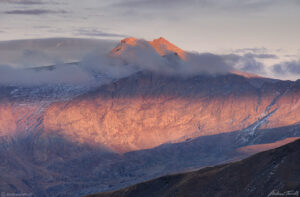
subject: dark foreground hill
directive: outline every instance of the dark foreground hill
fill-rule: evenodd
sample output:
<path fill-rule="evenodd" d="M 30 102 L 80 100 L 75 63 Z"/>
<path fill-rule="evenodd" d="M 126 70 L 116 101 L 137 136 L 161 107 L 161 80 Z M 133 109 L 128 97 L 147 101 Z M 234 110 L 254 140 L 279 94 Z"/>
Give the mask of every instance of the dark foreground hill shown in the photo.
<path fill-rule="evenodd" d="M 205 168 L 198 171 L 166 176 L 146 182 L 135 185 L 118 191 L 91 195 L 88 197 L 176 197 L 213 197 L 220 196 L 218 197 L 251 196 L 261 197 L 272 196 L 299 196 L 300 186 L 300 140 L 275 149 L 259 153 L 249 158 L 236 162 L 218 166 Z"/>

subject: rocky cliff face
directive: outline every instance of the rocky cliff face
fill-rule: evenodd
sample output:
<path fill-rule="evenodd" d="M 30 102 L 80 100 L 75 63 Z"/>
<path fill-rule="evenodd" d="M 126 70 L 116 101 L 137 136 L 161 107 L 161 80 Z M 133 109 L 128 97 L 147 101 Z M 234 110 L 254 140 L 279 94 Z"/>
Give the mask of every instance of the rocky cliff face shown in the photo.
<path fill-rule="evenodd" d="M 7 99 L 6 104 L 2 104 L 0 112 L 3 113 L 0 126 L 5 133 L 21 132 L 25 130 L 33 130 L 38 126 L 48 133 L 58 133 L 73 142 L 98 144 L 117 152 L 125 152 L 150 148 L 169 142 L 178 142 L 190 138 L 244 129 L 253 124 L 263 128 L 272 128 L 297 124 L 300 119 L 298 115 L 300 109 L 299 102 L 299 90 L 297 86 L 298 82 L 279 81 L 265 79 L 249 79 L 236 75 L 230 74 L 216 77 L 206 76 L 200 76 L 189 78 L 184 78 L 177 76 L 166 76 L 145 72 L 141 72 L 134 75 L 104 86 L 95 91 L 84 94 L 71 100 L 48 103 L 41 103 L 21 104 L 17 102 L 12 103 Z M 260 85 L 253 84 L 254 80 Z"/>
<path fill-rule="evenodd" d="M 9 86 L 0 88 L 0 123 L 1 157 L 7 160 L 1 164 L 2 172 L 9 169 L 12 174 L 7 174 L 1 180 L 0 189 L 10 191 L 32 191 L 39 196 L 75 196 L 74 191 L 81 191 L 77 195 L 119 188 L 135 182 L 168 173 L 221 163 L 233 159 L 244 157 L 257 151 L 236 154 L 235 150 L 244 146 L 274 142 L 289 137 L 299 136 L 300 106 L 300 82 L 274 80 L 235 71 L 218 75 L 183 75 L 169 74 L 146 70 L 142 70 L 94 89 L 89 89 L 59 86 L 43 87 L 21 87 Z M 149 42 L 130 38 L 124 40 L 108 55 L 118 58 L 130 48 L 147 49 L 165 58 L 174 57 L 176 61 L 185 61 L 187 53 L 162 38 Z"/>
<path fill-rule="evenodd" d="M 50 106 L 45 113 L 43 125 L 46 130 L 53 131 L 60 131 L 62 135 L 69 136 L 71 140 L 82 142 L 89 142 L 100 143 L 113 150 L 121 152 L 151 148 L 167 142 L 180 141 L 194 137 L 216 134 L 244 129 L 270 115 L 261 126 L 268 128 L 291 125 L 298 122 L 300 118 L 295 116 L 299 110 L 294 102 L 284 101 L 284 107 L 279 104 L 285 99 L 291 99 L 289 88 L 294 85 L 290 82 L 272 81 L 262 81 L 261 87 L 254 86 L 249 79 L 234 75 L 211 77 L 202 76 L 190 78 L 171 77 L 161 76 L 150 73 L 140 73 L 102 87 L 95 92 L 81 96 L 71 101 L 56 103 Z"/>

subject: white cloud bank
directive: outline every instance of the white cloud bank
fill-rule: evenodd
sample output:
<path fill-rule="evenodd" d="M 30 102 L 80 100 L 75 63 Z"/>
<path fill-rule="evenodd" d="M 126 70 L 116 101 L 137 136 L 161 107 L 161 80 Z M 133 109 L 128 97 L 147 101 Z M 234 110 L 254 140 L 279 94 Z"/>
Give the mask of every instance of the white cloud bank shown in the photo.
<path fill-rule="evenodd" d="M 33 86 L 49 84 L 86 85 L 97 83 L 99 76 L 105 76 L 106 79 L 117 79 L 128 76 L 139 71 L 149 71 L 168 75 L 191 76 L 206 74 L 211 75 L 218 75 L 228 73 L 235 69 L 262 75 L 268 72 L 272 72 L 275 77 L 300 74 L 300 66 L 299 61 L 286 62 L 267 67 L 257 59 L 271 58 L 276 59 L 277 55 L 247 53 L 243 55 L 232 54 L 228 55 L 218 55 L 210 53 L 188 53 L 185 61 L 180 60 L 176 54 L 170 54 L 162 57 L 145 41 L 141 39 L 135 47 L 127 46 L 126 50 L 120 55 L 116 56 L 108 55 L 109 51 L 116 45 L 116 42 L 110 41 L 93 40 L 71 39 L 47 39 L 45 40 L 40 40 L 5 42 L 0 43 L 1 58 L 0 67 L 0 85 L 7 85 Z M 76 61 L 79 63 L 69 64 L 64 64 L 71 61 Z M 46 67 L 44 66 L 53 64 L 54 66 Z"/>

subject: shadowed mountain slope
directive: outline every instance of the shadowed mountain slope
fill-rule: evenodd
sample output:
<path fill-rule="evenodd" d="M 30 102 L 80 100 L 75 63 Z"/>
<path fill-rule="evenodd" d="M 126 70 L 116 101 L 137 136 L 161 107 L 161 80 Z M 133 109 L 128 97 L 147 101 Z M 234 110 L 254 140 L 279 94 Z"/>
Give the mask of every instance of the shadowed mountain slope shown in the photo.
<path fill-rule="evenodd" d="M 156 179 L 129 187 L 115 192 L 106 193 L 91 195 L 88 197 L 175 197 L 193 197 L 216 196 L 223 197 L 234 196 L 246 197 L 255 196 L 259 197 L 272 196 L 272 190 L 275 195 L 277 191 L 282 192 L 289 191 L 298 197 L 300 189 L 300 139 L 294 142 L 278 148 L 257 154 L 249 158 L 233 163 L 226 164 L 214 167 L 205 168 L 198 171 L 181 174 L 167 176 Z"/>

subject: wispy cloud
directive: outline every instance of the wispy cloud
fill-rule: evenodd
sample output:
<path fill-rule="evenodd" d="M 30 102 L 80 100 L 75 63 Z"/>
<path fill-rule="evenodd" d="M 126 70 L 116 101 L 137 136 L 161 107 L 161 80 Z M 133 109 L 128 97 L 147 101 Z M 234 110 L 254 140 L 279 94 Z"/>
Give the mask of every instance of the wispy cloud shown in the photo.
<path fill-rule="evenodd" d="M 268 49 L 263 47 L 258 47 L 260 48 L 247 48 L 237 49 L 232 52 L 236 53 L 240 53 L 244 54 L 249 53 L 257 53 L 262 54 L 263 52 L 263 54 L 268 52 Z"/>
<path fill-rule="evenodd" d="M 266 59 L 278 59 L 278 56 L 274 54 L 264 54 L 266 53 L 260 54 L 248 53 L 243 56 L 250 58 Z"/>
<path fill-rule="evenodd" d="M 93 28 L 92 29 L 88 28 L 89 29 L 85 28 L 81 28 L 80 30 L 79 28 L 75 34 L 76 35 L 88 36 L 95 37 L 120 37 L 118 38 L 123 37 L 128 37 L 127 35 L 114 33 L 106 32 Z"/>
<path fill-rule="evenodd" d="M 12 0 L 11 2 L 16 4 L 31 5 L 43 4 L 44 3 L 40 0 Z"/>
<path fill-rule="evenodd" d="M 29 9 L 25 10 L 12 10 L 3 12 L 6 14 L 17 15 L 36 15 L 53 14 L 64 14 L 68 12 L 64 10 L 57 11 L 45 9 Z"/>
<path fill-rule="evenodd" d="M 153 8 L 176 7 L 186 7 L 190 6 L 200 8 L 216 8 L 220 9 L 251 10 L 265 8 L 269 6 L 280 5 L 300 5 L 299 1 L 295 0 L 253 0 L 246 1 L 236 0 L 129 0 L 125 1 L 120 1 L 114 4 L 114 6 L 136 8 L 134 7 L 147 8 Z"/>

